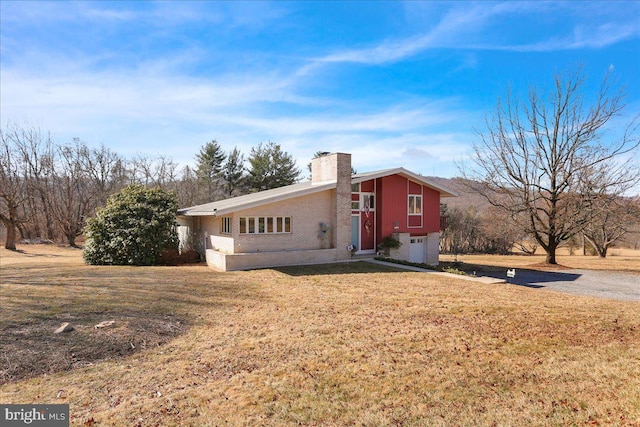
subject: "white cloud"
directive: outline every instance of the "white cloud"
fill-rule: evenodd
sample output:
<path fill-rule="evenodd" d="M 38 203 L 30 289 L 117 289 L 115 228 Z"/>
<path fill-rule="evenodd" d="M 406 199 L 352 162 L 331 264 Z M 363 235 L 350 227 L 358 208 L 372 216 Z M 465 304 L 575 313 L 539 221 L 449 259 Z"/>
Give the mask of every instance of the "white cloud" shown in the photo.
<path fill-rule="evenodd" d="M 401 155 L 410 159 L 428 159 L 430 160 L 435 158 L 435 156 L 425 149 L 413 146 L 406 148 Z"/>
<path fill-rule="evenodd" d="M 543 52 L 582 49 L 599 49 L 624 41 L 640 37 L 640 22 L 628 23 L 630 24 L 608 23 L 590 26 L 581 25 L 574 28 L 572 33 L 561 37 L 552 38 L 535 43 L 526 44 L 502 45 L 479 45 L 469 46 L 477 49 L 490 50 L 519 51 L 517 52 Z"/>
<path fill-rule="evenodd" d="M 64 2 L 56 1 L 38 1 L 37 5 L 31 2 L 1 2 L 3 21 L 28 26 L 35 24 L 42 24 L 66 22 L 81 23 L 121 23 L 135 20 L 138 25 L 142 24 L 160 28 L 206 23 L 233 28 L 258 29 L 267 27 L 275 21 L 285 18 L 288 14 L 288 10 L 277 2 L 213 2 L 191 1 L 169 2 L 161 1 L 122 2 L 71 1 Z"/>
<path fill-rule="evenodd" d="M 55 22 L 85 23 L 98 21 L 103 23 L 108 22 L 118 22 L 131 21 L 139 16 L 134 10 L 125 8 L 103 7 L 105 3 L 95 2 L 70 2 L 48 1 L 38 1 L 37 5 L 31 2 L 2 2 L 2 21 L 27 27 L 35 24 L 46 25 Z"/>
<path fill-rule="evenodd" d="M 415 172 L 425 175 L 438 176 L 453 176 L 457 175 L 456 161 L 467 155 L 470 134 L 462 133 L 431 133 L 427 131 L 411 133 L 399 133 L 383 137 L 366 133 L 331 133 L 307 135 L 300 137 L 286 137 L 278 141 L 301 162 L 308 162 L 316 151 L 347 152 L 352 154 L 353 167 L 360 172 L 372 171 L 396 167 L 404 167 Z M 420 156 L 407 155 L 419 152 Z"/>
<path fill-rule="evenodd" d="M 423 34 L 397 40 L 386 40 L 374 46 L 361 49 L 349 49 L 339 52 L 333 53 L 317 59 L 320 62 L 345 62 L 375 64 L 394 62 L 407 58 L 428 49 L 439 48 L 461 48 L 468 35 L 474 34 L 489 24 L 492 18 L 524 8 L 516 3 L 482 3 L 472 6 L 466 5 L 452 8 L 439 22 Z"/>
<path fill-rule="evenodd" d="M 455 6 L 424 33 L 400 39 L 387 39 L 372 46 L 362 48 L 341 50 L 315 59 L 316 63 L 349 63 L 380 64 L 397 62 L 431 49 L 443 48 L 461 50 L 486 50 L 532 52 L 567 50 L 587 48 L 602 48 L 623 41 L 640 37 L 640 20 L 632 16 L 628 22 L 610 22 L 599 20 L 595 23 L 579 22 L 566 34 L 532 43 L 504 43 L 489 41 L 485 33 L 491 33 L 488 28 L 499 24 L 501 19 L 515 19 L 519 16 L 531 14 L 557 13 L 556 8 L 568 6 L 562 4 L 545 2 L 533 2 L 529 3 L 515 2 L 496 3 L 480 2 L 478 3 L 464 3 L 464 6 Z"/>
<path fill-rule="evenodd" d="M 139 15 L 131 10 L 120 10 L 108 8 L 103 8 L 93 7 L 93 5 L 83 4 L 83 7 L 79 11 L 84 17 L 92 20 L 96 20 L 104 22 L 105 20 L 110 21 L 132 21 Z"/>
<path fill-rule="evenodd" d="M 281 79 L 277 72 L 218 76 L 210 78 L 189 78 L 176 73 L 173 67 L 160 64 L 134 70 L 105 70 L 98 72 L 87 71 L 85 66 L 76 64 L 65 69 L 45 66 L 52 73 L 44 76 L 16 67 L 4 67 L 0 110 L 4 120 L 36 120 L 56 138 L 65 141 L 77 136 L 91 144 L 104 143 L 127 157 L 140 153 L 169 155 L 179 163 L 192 163 L 195 153 L 206 141 L 216 138 L 228 151 L 237 145 L 247 155 L 251 147 L 270 140 L 279 143 L 298 160 L 301 169 L 317 150 L 351 152 L 356 165 L 363 171 L 403 165 L 422 172 L 425 158 L 403 155 L 414 149 L 433 155 L 440 169 L 451 163 L 450 157 L 462 138 L 443 135 L 428 134 L 428 130 L 449 124 L 470 122 L 470 114 L 460 108 L 455 99 L 432 101 L 416 98 L 413 102 L 377 107 L 368 104 L 365 111 L 359 103 L 327 98 L 310 98 L 298 93 L 301 78 L 294 75 Z M 279 103 L 278 112 L 270 107 Z M 451 168 L 441 173 L 456 173 Z M 438 144 L 447 144 L 443 151 Z M 435 174 L 433 169 L 423 173 Z"/>

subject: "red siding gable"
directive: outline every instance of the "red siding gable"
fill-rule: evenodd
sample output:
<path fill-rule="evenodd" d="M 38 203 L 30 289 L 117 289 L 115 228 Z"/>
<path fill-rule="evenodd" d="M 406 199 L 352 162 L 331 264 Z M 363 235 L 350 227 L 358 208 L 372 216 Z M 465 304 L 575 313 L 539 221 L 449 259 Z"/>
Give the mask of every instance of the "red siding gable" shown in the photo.
<path fill-rule="evenodd" d="M 423 231 L 428 233 L 440 231 L 440 193 L 437 191 L 423 185 Z"/>
<path fill-rule="evenodd" d="M 361 183 L 361 186 L 360 191 L 363 192 L 373 192 L 374 190 L 374 180 L 368 180 L 370 181 L 365 181 Z"/>
<path fill-rule="evenodd" d="M 423 194 L 422 193 L 422 187 L 423 186 L 418 183 L 408 180 L 408 194 L 417 195 Z"/>
<path fill-rule="evenodd" d="M 414 234 L 423 234 L 440 231 L 440 193 L 437 191 L 413 181 L 399 175 L 391 175 L 377 179 L 376 186 L 377 237 L 378 241 L 396 231 L 401 232 L 408 232 Z M 422 196 L 422 216 L 408 216 L 408 200 L 409 194 Z M 399 229 L 393 229 L 395 224 Z"/>

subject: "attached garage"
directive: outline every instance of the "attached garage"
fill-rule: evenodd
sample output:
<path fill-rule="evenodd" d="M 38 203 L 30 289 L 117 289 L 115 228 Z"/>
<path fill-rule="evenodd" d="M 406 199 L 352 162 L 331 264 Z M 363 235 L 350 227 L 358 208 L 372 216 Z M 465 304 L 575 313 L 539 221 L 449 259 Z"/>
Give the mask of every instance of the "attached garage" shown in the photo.
<path fill-rule="evenodd" d="M 409 247 L 409 261 L 416 263 L 425 263 L 426 259 L 426 237 L 411 237 Z"/>

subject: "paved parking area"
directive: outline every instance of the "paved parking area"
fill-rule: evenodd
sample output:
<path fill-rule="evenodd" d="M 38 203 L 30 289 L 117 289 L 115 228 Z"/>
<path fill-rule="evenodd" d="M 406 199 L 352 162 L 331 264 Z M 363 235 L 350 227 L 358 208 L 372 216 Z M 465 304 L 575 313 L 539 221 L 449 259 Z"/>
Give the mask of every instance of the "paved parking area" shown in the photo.
<path fill-rule="evenodd" d="M 571 270 L 553 271 L 517 270 L 515 279 L 508 279 L 508 283 L 544 290 L 549 290 L 587 296 L 620 300 L 640 301 L 640 274 L 623 272 L 609 271 L 587 270 L 569 269 Z M 506 270 L 502 273 L 482 273 L 483 275 L 507 280 Z"/>
<path fill-rule="evenodd" d="M 541 290 L 548 290 L 586 296 L 619 300 L 634 301 L 640 302 L 640 273 L 609 271 L 571 269 L 558 271 L 516 270 L 516 278 L 507 278 L 506 270 L 499 272 L 479 272 L 477 277 L 455 275 L 451 274 L 426 270 L 420 268 L 388 263 L 383 261 L 369 260 L 366 261 L 397 267 L 404 268 L 409 270 L 442 275 L 489 284 L 495 284 L 507 282 L 513 284 Z"/>

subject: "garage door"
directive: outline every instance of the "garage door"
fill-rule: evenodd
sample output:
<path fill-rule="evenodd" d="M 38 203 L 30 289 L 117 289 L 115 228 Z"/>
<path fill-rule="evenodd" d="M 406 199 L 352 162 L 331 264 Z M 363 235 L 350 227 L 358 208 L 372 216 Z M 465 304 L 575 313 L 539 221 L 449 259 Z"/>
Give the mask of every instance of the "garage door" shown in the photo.
<path fill-rule="evenodd" d="M 424 263 L 426 259 L 425 244 L 425 238 L 411 238 L 409 248 L 409 261 L 417 263 Z"/>

